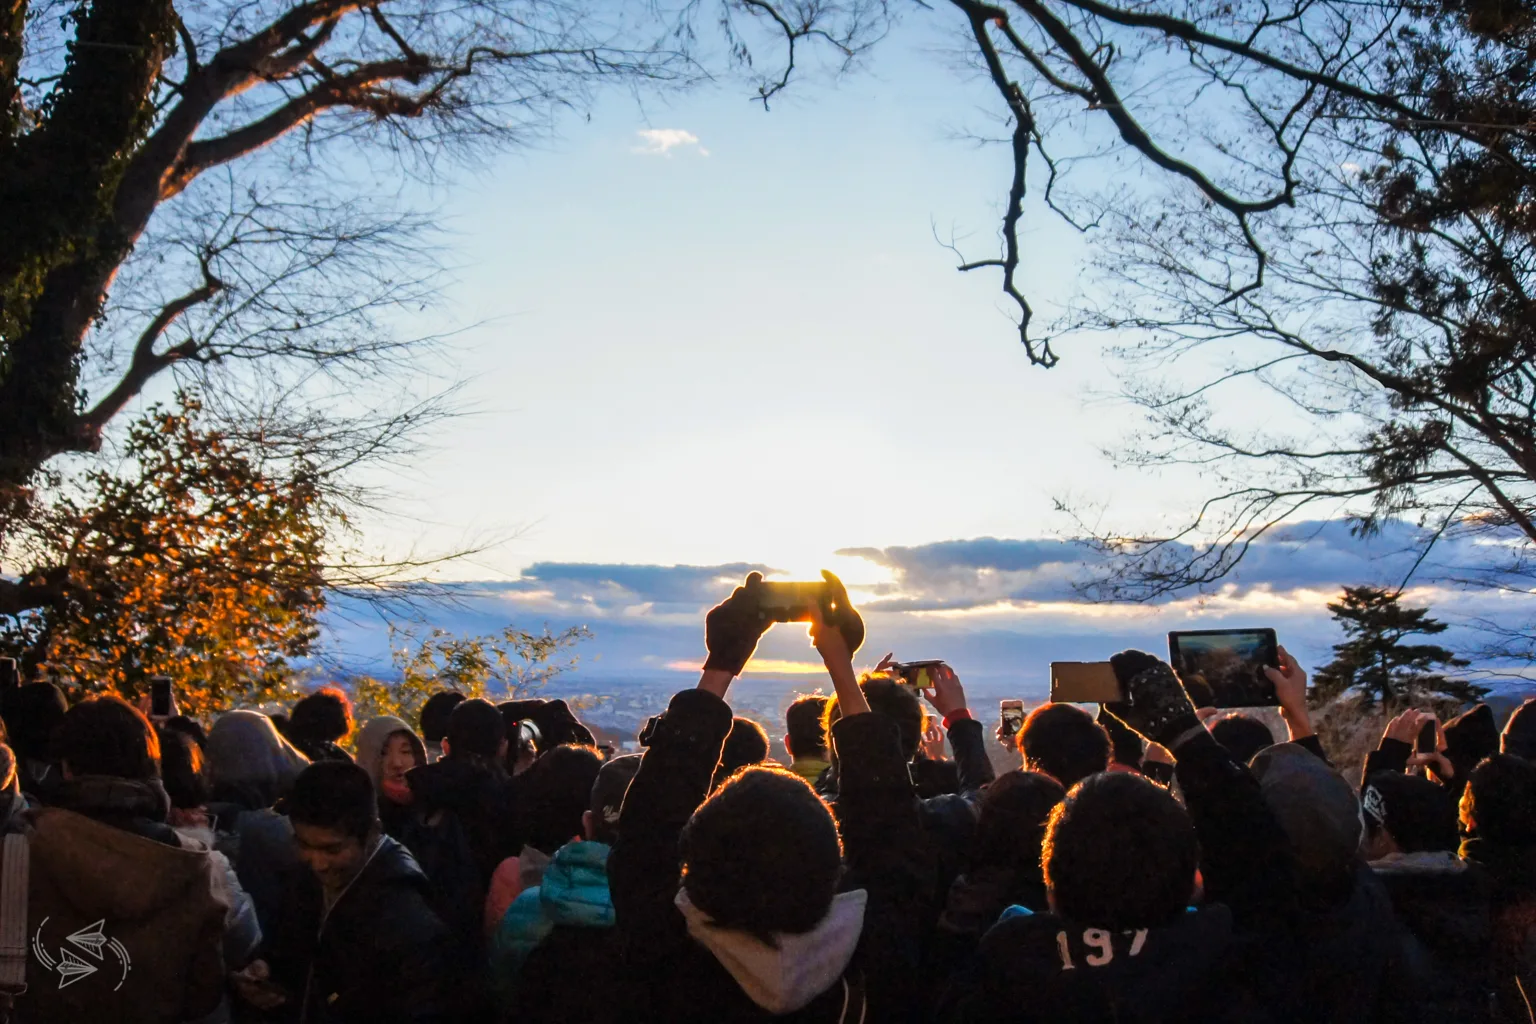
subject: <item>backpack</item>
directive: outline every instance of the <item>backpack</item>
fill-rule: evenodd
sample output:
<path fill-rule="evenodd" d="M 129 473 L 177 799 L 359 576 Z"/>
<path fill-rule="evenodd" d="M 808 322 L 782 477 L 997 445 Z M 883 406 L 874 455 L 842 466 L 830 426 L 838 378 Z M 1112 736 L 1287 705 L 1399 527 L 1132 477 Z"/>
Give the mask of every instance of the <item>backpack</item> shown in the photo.
<path fill-rule="evenodd" d="M 26 991 L 28 908 L 30 865 L 30 848 L 25 834 L 12 833 L 5 836 L 0 861 L 0 1024 L 8 1024 L 13 1018 L 14 1000 Z"/>

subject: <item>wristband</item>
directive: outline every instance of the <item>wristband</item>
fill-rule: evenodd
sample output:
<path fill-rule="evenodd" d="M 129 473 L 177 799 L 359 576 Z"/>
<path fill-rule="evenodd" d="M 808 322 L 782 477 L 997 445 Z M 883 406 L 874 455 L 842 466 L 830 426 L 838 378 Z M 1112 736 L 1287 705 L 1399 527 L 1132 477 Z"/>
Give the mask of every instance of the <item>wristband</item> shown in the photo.
<path fill-rule="evenodd" d="M 950 730 L 953 722 L 965 720 L 974 720 L 970 711 L 963 707 L 952 711 L 942 719 L 942 725 L 946 732 Z"/>

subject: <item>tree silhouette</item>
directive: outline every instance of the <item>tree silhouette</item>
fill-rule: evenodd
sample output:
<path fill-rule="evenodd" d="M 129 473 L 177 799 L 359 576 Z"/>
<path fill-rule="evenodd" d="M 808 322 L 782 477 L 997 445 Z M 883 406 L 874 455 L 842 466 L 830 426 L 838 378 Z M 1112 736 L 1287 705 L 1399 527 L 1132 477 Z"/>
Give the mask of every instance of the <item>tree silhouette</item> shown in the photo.
<path fill-rule="evenodd" d="M 306 654 L 317 634 L 326 584 L 325 543 L 330 517 L 317 471 L 302 461 L 274 462 L 262 445 L 202 427 L 197 399 L 183 394 L 179 409 L 154 408 L 130 429 L 120 468 L 90 470 L 82 480 L 60 483 L 59 496 L 28 520 L 26 532 L 11 537 L 8 554 L 40 566 L 27 575 L 51 600 L 37 609 L 0 619 L 0 651 L 18 656 L 28 674 L 52 677 L 76 692 L 107 692 L 133 698 L 153 674 L 172 677 L 182 710 L 195 714 L 226 707 L 234 700 L 270 697 L 287 681 L 289 660 Z"/>
<path fill-rule="evenodd" d="M 1334 647 L 1335 660 L 1315 672 L 1308 697 L 1318 705 L 1348 693 L 1359 694 L 1364 709 L 1379 703 L 1393 709 L 1437 700 L 1474 701 L 1486 693 L 1486 689 L 1435 670 L 1441 667 L 1462 667 L 1469 663 L 1439 645 L 1403 643 L 1407 637 L 1440 635 L 1449 627 L 1444 623 L 1429 617 L 1429 609 L 1402 606 L 1399 594 L 1372 586 L 1345 587 L 1341 599 L 1327 606 L 1344 631 L 1347 639 Z"/>

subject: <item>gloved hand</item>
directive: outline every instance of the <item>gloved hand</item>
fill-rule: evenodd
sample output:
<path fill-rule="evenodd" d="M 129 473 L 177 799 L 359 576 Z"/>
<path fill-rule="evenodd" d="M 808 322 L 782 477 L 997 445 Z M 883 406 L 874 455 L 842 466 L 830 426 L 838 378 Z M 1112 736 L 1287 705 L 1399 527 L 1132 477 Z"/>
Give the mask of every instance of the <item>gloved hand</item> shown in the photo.
<path fill-rule="evenodd" d="M 1104 704 L 1105 710 L 1143 737 L 1171 749 L 1174 742 L 1185 733 L 1202 725 L 1185 690 L 1169 665 L 1152 655 L 1132 650 L 1111 657 L 1111 665 L 1126 700 Z"/>
<path fill-rule="evenodd" d="M 706 644 L 709 654 L 704 666 L 705 670 L 722 670 L 738 676 L 752 655 L 760 638 L 772 624 L 772 620 L 759 615 L 754 589 L 762 580 L 762 573 L 754 572 L 747 577 L 743 586 L 736 588 L 728 598 L 709 612 L 706 618 Z"/>
<path fill-rule="evenodd" d="M 835 623 L 847 646 L 850 657 L 859 649 L 865 638 L 865 627 L 862 618 L 850 601 L 845 586 L 836 575 L 826 569 L 820 571 L 830 590 L 830 599 L 835 608 L 831 621 Z"/>

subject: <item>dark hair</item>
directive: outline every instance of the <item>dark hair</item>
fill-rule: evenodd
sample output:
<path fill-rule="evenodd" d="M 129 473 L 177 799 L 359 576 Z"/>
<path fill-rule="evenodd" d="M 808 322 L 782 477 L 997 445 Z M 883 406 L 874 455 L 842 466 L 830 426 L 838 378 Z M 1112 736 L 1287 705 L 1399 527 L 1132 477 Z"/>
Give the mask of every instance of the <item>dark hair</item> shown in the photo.
<path fill-rule="evenodd" d="M 323 761 L 311 764 L 299 774 L 285 802 L 286 812 L 291 822 L 339 831 L 345 835 L 364 841 L 378 825 L 378 811 L 373 783 L 366 769 L 351 762 L 337 761 Z"/>
<path fill-rule="evenodd" d="M 1512 712 L 1501 735 L 1501 753 L 1521 757 L 1527 760 L 1536 760 L 1536 698 L 1529 698 Z"/>
<path fill-rule="evenodd" d="M 1386 831 L 1402 853 L 1456 850 L 1459 842 L 1456 808 L 1447 788 L 1422 777 L 1384 770 L 1371 773 L 1362 789 L 1361 800 L 1365 825 L 1372 834 Z"/>
<path fill-rule="evenodd" d="M 1109 738 L 1111 745 L 1111 758 L 1112 762 L 1140 770 L 1144 752 L 1143 738 L 1101 706 L 1095 719 Z"/>
<path fill-rule="evenodd" d="M 448 758 L 476 757 L 494 759 L 499 756 L 502 742 L 506 739 L 506 731 L 502 713 L 486 700 L 475 698 L 462 701 L 451 710 L 446 737 L 449 747 Z"/>
<path fill-rule="evenodd" d="M 904 686 L 894 677 L 884 673 L 866 673 L 858 682 L 871 710 L 896 722 L 904 759 L 910 762 L 917 754 L 928 720 L 920 700 L 912 688 Z M 830 735 L 834 723 L 840 719 L 842 711 L 835 696 L 828 700 L 824 718 L 824 731 Z"/>
<path fill-rule="evenodd" d="M 447 734 L 449 718 L 454 708 L 466 699 L 465 695 L 456 691 L 446 690 L 433 693 L 422 706 L 418 720 L 423 741 L 430 743 L 440 743 Z"/>
<path fill-rule="evenodd" d="M 163 729 L 171 730 L 185 735 L 192 739 L 201 750 L 206 750 L 207 734 L 202 725 L 195 719 L 185 715 L 178 715 L 166 719 L 163 723 Z"/>
<path fill-rule="evenodd" d="M 824 718 L 829 698 L 821 695 L 806 695 L 798 697 L 785 712 L 788 754 L 793 758 L 808 757 L 826 751 L 828 746 L 827 733 Z"/>
<path fill-rule="evenodd" d="M 769 942 L 775 933 L 802 934 L 814 928 L 827 914 L 841 876 L 841 843 L 830 809 L 804 780 L 782 769 L 755 765 L 731 777 L 696 809 L 680 836 L 684 888 L 693 904 L 719 927 L 741 929 Z"/>
<path fill-rule="evenodd" d="M 589 810 L 593 814 L 591 839 L 611 845 L 617 838 L 617 829 L 623 802 L 628 787 L 638 770 L 643 756 L 636 754 L 615 757 L 602 766 L 592 788 Z"/>
<path fill-rule="evenodd" d="M 288 735 L 305 742 L 327 741 L 335 742 L 344 738 L 351 732 L 353 725 L 352 707 L 347 695 L 337 687 L 324 687 L 306 696 L 294 705 L 289 719 Z"/>
<path fill-rule="evenodd" d="M 1275 739 L 1268 725 L 1254 716 L 1233 712 L 1216 717 L 1209 725 L 1209 730 L 1213 738 L 1240 763 L 1247 764 L 1256 753 L 1275 744 Z"/>
<path fill-rule="evenodd" d="M 1050 814 L 1042 857 L 1045 878 L 1056 912 L 1077 923 L 1114 930 L 1146 928 L 1167 924 L 1183 913 L 1193 892 L 1199 850 L 1195 829 L 1186 811 L 1162 788 L 1131 773 L 1104 773 L 1090 777 L 1072 789 Z"/>
<path fill-rule="evenodd" d="M 557 849 L 581 834 L 583 813 L 590 808 L 591 795 L 602 764 L 602 758 L 594 748 L 563 744 L 544 752 L 521 778 L 521 813 L 527 843 L 547 854 L 553 854 Z"/>
<path fill-rule="evenodd" d="M 983 792 L 972 850 L 972 868 L 1002 867 L 1040 877 L 1042 848 L 1047 820 L 1052 810 L 1065 796 L 1065 790 L 1058 782 L 1046 775 L 1016 769 L 999 775 Z"/>
<path fill-rule="evenodd" d="M 721 781 L 742 768 L 762 762 L 768 758 L 769 741 L 765 730 L 757 723 L 737 715 L 733 720 L 733 725 L 723 744 L 716 778 Z"/>
<path fill-rule="evenodd" d="M 65 714 L 58 731 L 58 755 L 73 775 L 101 775 L 136 780 L 148 780 L 160 777 L 160 745 L 155 730 L 141 712 L 117 697 L 103 696 L 88 699 L 74 706 Z"/>
<path fill-rule="evenodd" d="M 1028 770 L 1047 773 L 1068 789 L 1089 775 L 1105 771 L 1109 763 L 1110 744 L 1108 735 L 1087 711 L 1068 703 L 1045 703 L 1033 709 L 1025 720 L 1018 737 L 1018 745 Z"/>
<path fill-rule="evenodd" d="M 204 758 L 202 750 L 191 736 L 185 732 L 167 727 L 159 729 L 161 760 L 161 776 L 172 807 L 178 809 L 196 809 L 208 804 L 209 788 L 204 776 Z"/>
<path fill-rule="evenodd" d="M 40 682 L 23 685 L 5 697 L 4 715 L 11 748 L 18 757 L 38 761 L 52 761 L 58 759 L 54 744 L 55 734 L 68 709 L 68 703 L 62 691 L 51 683 Z"/>
<path fill-rule="evenodd" d="M 1498 845 L 1517 846 L 1536 844 L 1536 765 L 1512 755 L 1498 754 L 1483 760 L 1471 773 L 1461 805 L 1461 816 L 1464 824 L 1474 827 L 1477 837 Z"/>

